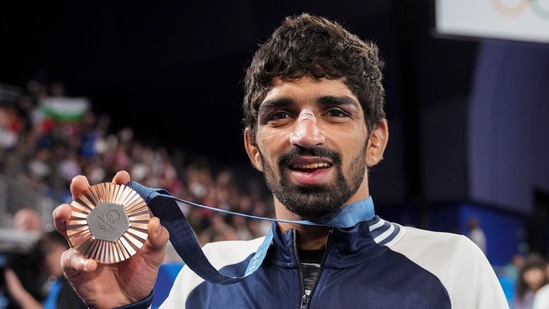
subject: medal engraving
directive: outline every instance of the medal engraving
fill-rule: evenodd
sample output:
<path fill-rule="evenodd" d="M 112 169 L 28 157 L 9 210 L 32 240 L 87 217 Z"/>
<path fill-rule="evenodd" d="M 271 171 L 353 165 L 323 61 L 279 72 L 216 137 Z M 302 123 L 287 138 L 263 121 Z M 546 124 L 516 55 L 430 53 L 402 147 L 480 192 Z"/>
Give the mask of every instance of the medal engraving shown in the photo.
<path fill-rule="evenodd" d="M 127 186 L 110 183 L 101 183 L 91 187 L 71 203 L 72 211 L 71 217 L 67 224 L 67 233 L 71 246 L 87 257 L 106 264 L 116 263 L 126 260 L 135 254 L 143 245 L 148 237 L 147 226 L 150 216 L 149 210 L 145 202 L 137 192 Z"/>
<path fill-rule="evenodd" d="M 124 205 L 105 202 L 101 202 L 91 211 L 87 218 L 88 225 L 89 225 L 91 234 L 93 238 L 100 240 L 115 242 L 126 232 L 130 225 L 127 215 L 123 207 Z"/>

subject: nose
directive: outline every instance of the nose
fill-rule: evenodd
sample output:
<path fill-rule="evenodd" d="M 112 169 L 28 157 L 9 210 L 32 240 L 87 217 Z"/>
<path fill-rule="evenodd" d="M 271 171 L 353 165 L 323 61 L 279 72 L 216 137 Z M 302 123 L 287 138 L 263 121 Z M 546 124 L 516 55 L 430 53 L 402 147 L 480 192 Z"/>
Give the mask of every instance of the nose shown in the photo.
<path fill-rule="evenodd" d="M 303 109 L 300 113 L 296 123 L 294 131 L 290 135 L 290 144 L 307 148 L 316 146 L 325 143 L 325 137 L 319 129 L 317 125 L 317 120 L 312 111 L 308 109 Z"/>

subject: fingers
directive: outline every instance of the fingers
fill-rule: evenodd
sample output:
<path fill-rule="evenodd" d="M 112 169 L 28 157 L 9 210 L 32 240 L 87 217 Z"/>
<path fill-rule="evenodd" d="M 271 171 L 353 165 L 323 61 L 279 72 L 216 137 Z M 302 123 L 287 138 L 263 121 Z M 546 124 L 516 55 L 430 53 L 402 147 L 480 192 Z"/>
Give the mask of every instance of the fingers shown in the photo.
<path fill-rule="evenodd" d="M 148 261 L 147 265 L 152 268 L 158 267 L 161 264 L 165 257 L 165 247 L 169 239 L 169 233 L 166 228 L 161 225 L 160 221 L 156 216 L 150 219 L 148 226 L 148 237 L 147 241 L 145 245 L 141 250 L 142 256 Z"/>
<path fill-rule="evenodd" d="M 66 233 L 66 222 L 70 219 L 72 211 L 69 204 L 61 204 L 53 211 L 52 215 L 53 221 L 55 228 L 67 238 Z M 88 180 L 85 176 L 79 175 L 73 178 L 70 185 L 71 194 L 73 199 L 75 199 L 90 187 Z"/>
<path fill-rule="evenodd" d="M 128 172 L 123 170 L 116 173 L 116 174 L 113 178 L 113 183 L 120 184 L 127 184 L 130 180 L 130 176 Z"/>
<path fill-rule="evenodd" d="M 75 199 L 90 187 L 90 183 L 86 177 L 82 175 L 78 175 L 73 178 L 70 185 L 70 189 L 72 194 L 72 198 Z M 113 178 L 113 183 L 120 184 L 126 184 L 130 181 L 130 177 L 128 171 L 118 171 Z"/>
<path fill-rule="evenodd" d="M 70 185 L 70 190 L 72 194 L 72 198 L 75 199 L 90 187 L 90 185 L 87 178 L 86 177 L 82 175 L 78 175 L 73 178 Z"/>
<path fill-rule="evenodd" d="M 91 272 L 95 271 L 97 267 L 97 263 L 95 260 L 86 258 L 80 253 L 76 250 L 71 248 L 64 252 L 61 257 L 61 266 L 64 273 L 67 278 L 73 277 L 82 272 Z"/>
<path fill-rule="evenodd" d="M 66 236 L 66 222 L 70 219 L 71 215 L 71 209 L 70 205 L 66 204 L 62 204 L 53 211 L 52 216 L 55 227 L 57 230 Z M 70 185 L 71 194 L 73 199 L 75 199 L 90 187 L 90 185 L 86 177 L 81 175 L 78 175 L 73 178 Z"/>
<path fill-rule="evenodd" d="M 53 211 L 52 216 L 55 228 L 61 233 L 66 236 L 66 224 L 69 219 L 70 219 L 72 211 L 71 206 L 67 204 L 62 204 L 59 206 Z"/>
<path fill-rule="evenodd" d="M 148 227 L 149 242 L 150 242 L 153 249 L 159 249 L 163 250 L 165 246 L 169 239 L 169 233 L 166 228 L 161 225 L 160 220 L 156 217 L 152 217 L 149 222 Z"/>

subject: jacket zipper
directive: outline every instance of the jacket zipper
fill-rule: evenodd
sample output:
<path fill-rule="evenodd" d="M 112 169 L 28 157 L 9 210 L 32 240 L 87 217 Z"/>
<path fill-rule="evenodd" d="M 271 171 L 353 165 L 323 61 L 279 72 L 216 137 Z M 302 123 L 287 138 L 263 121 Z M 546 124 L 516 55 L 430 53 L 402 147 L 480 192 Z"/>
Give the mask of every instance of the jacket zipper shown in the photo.
<path fill-rule="evenodd" d="M 309 302 L 309 298 L 304 292 L 301 300 L 300 309 L 308 309 Z"/>
<path fill-rule="evenodd" d="M 299 257 L 296 238 L 296 233 L 294 229 L 293 234 L 293 239 L 294 253 L 297 261 L 299 273 L 301 290 L 302 297 L 301 298 L 300 309 L 308 309 L 310 302 L 315 291 L 323 271 L 324 267 L 324 263 L 327 255 L 328 247 L 329 242 L 331 237 L 330 237 L 334 230 L 330 229 L 328 234 L 325 252 L 324 252 L 320 266 L 320 270 L 316 281 L 309 295 L 305 293 L 303 273 L 302 272 L 301 262 Z"/>

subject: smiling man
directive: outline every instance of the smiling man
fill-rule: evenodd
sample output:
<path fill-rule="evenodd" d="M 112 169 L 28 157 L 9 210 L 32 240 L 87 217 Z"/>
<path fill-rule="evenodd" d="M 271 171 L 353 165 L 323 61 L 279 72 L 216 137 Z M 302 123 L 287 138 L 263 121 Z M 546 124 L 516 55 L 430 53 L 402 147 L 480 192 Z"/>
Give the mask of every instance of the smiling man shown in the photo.
<path fill-rule="evenodd" d="M 370 142 L 363 111 L 357 98 L 347 87 L 342 79 L 313 78 L 308 76 L 284 81 L 279 78 L 273 80 L 272 87 L 259 107 L 257 133 L 250 128 L 245 131 L 246 148 L 254 166 L 265 173 L 267 185 L 274 195 L 276 208 L 290 210 L 289 217 L 283 219 L 294 219 L 298 216 L 312 218 L 323 217 L 334 213 L 344 204 L 368 197 L 368 186 L 365 180 L 367 161 L 374 166 L 381 158 L 388 136 L 385 120 L 377 125 L 372 140 L 377 145 L 371 147 L 369 155 L 365 156 Z M 354 200 L 350 200 L 355 193 L 359 193 Z"/>
<path fill-rule="evenodd" d="M 288 17 L 255 54 L 245 76 L 245 96 L 243 104 L 244 145 L 253 166 L 263 173 L 268 187 L 272 191 L 277 219 L 267 237 L 249 241 L 224 241 L 207 244 L 203 249 L 210 262 L 218 269 L 231 276 L 242 274 L 252 263 L 254 272 L 232 284 L 220 284 L 202 279 L 190 267 L 184 266 L 162 308 L 508 308 L 507 302 L 493 269 L 480 249 L 465 236 L 447 233 L 439 233 L 408 227 L 385 221 L 376 215 L 368 184 L 368 170 L 382 160 L 389 135 L 384 110 L 384 90 L 382 84 L 382 64 L 375 44 L 360 39 L 346 30 L 339 24 L 317 16 L 303 15 Z M 148 224 L 149 238 L 134 257 L 114 265 L 100 265 L 72 249 L 65 253 L 62 262 L 66 275 L 83 299 L 94 308 L 148 308 L 154 295 L 152 289 L 168 238 L 167 231 L 155 217 Z M 65 204 L 54 212 L 56 227 L 64 233 L 71 207 Z M 74 197 L 90 187 L 86 177 L 75 177 L 70 186 Z M 123 170 L 114 177 L 114 183 L 125 184 L 131 180 Z M 255 260 L 256 251 L 267 250 L 263 260 Z"/>

